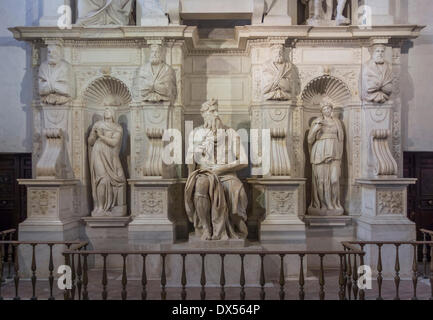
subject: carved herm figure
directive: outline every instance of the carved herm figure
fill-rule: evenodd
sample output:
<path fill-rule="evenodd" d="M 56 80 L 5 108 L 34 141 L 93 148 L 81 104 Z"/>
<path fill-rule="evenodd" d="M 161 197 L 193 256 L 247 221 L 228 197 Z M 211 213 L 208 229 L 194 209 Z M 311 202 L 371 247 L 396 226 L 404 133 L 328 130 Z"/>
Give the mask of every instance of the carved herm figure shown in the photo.
<path fill-rule="evenodd" d="M 292 93 L 292 66 L 289 62 L 285 61 L 284 54 L 284 45 L 274 45 L 271 49 L 271 59 L 265 63 L 262 71 L 263 73 L 263 94 L 265 100 L 290 100 Z"/>
<path fill-rule="evenodd" d="M 194 224 L 197 235 L 201 236 L 202 240 L 212 240 L 245 239 L 248 233 L 246 224 L 247 216 L 246 210 L 248 202 L 246 193 L 242 184 L 235 172 L 248 166 L 248 161 L 239 137 L 233 129 L 224 126 L 218 114 L 218 102 L 212 99 L 208 102 L 204 103 L 201 109 L 201 113 L 204 120 L 204 125 L 194 130 L 190 139 L 190 144 L 186 161 L 194 163 L 189 165 L 189 175 L 185 190 L 185 202 L 186 210 L 189 220 Z"/>
<path fill-rule="evenodd" d="M 74 83 L 71 65 L 63 59 L 63 48 L 59 45 L 49 45 L 47 52 L 47 61 L 43 62 L 40 67 L 38 76 L 39 92 L 41 100 L 43 103 L 51 105 L 61 105 L 65 104 L 71 100 L 73 93 Z"/>
<path fill-rule="evenodd" d="M 134 85 L 134 93 L 139 101 L 150 102 L 155 103 L 163 101 L 168 101 L 172 102 L 176 99 L 177 93 L 177 89 L 175 72 L 172 67 L 165 63 L 164 58 L 164 50 L 162 46 L 158 44 L 155 44 L 150 47 L 150 61 L 140 68 L 137 73 Z"/>
<path fill-rule="evenodd" d="M 361 84 L 362 82 L 362 99 L 367 102 L 383 104 L 389 100 L 393 89 L 393 82 L 392 67 L 390 63 L 385 60 L 385 53 L 386 47 L 383 45 L 375 45 L 372 50 L 372 58 L 365 64 L 363 66 Z"/>

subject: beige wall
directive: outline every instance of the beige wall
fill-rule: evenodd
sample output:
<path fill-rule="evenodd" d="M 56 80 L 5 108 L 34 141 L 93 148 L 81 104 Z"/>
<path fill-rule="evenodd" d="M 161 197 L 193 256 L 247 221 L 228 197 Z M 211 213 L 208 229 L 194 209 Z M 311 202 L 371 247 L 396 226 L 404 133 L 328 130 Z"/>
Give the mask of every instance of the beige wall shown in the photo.
<path fill-rule="evenodd" d="M 402 22 L 408 22 L 412 24 L 426 25 L 421 37 L 407 44 L 409 51 L 402 56 L 403 72 L 401 81 L 403 114 L 403 145 L 404 151 L 433 151 L 433 0 L 402 0 Z M 407 65 L 407 71 L 404 70 Z"/>

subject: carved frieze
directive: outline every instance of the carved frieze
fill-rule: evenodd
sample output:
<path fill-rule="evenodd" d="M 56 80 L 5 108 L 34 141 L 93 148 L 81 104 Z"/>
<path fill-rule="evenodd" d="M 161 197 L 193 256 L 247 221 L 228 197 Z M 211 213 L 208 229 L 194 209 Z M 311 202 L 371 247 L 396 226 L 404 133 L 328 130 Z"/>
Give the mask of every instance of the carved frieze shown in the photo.
<path fill-rule="evenodd" d="M 30 216 L 37 216 L 52 217 L 57 214 L 57 202 L 58 196 L 57 191 L 41 190 L 30 190 L 30 194 L 28 199 L 30 200 Z"/>
<path fill-rule="evenodd" d="M 137 198 L 138 203 L 139 213 L 146 215 L 160 215 L 164 214 L 164 207 L 163 205 L 165 196 L 165 192 L 160 190 L 141 190 L 138 194 L 138 200 Z"/>
<path fill-rule="evenodd" d="M 387 190 L 383 191 L 377 191 L 377 210 L 380 215 L 391 215 L 395 214 L 399 215 L 404 214 L 404 191 L 396 191 Z"/>
<path fill-rule="evenodd" d="M 297 208 L 296 199 L 296 194 L 292 191 L 269 191 L 269 211 L 271 215 L 293 215 L 298 214 L 293 211 Z"/>

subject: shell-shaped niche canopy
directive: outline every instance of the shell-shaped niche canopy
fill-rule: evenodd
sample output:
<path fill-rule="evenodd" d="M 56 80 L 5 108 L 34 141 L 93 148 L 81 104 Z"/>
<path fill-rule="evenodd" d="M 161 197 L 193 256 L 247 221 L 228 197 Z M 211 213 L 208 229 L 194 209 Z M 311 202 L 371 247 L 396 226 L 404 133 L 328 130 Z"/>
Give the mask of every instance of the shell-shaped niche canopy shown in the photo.
<path fill-rule="evenodd" d="M 84 103 L 89 106 L 98 106 L 102 107 L 107 106 L 125 106 L 129 105 L 132 100 L 132 96 L 127 86 L 123 82 L 118 79 L 111 77 L 105 76 L 94 81 L 90 84 L 84 93 Z"/>
<path fill-rule="evenodd" d="M 348 87 L 344 82 L 337 78 L 328 75 L 324 75 L 314 79 L 307 84 L 302 94 L 302 99 L 305 107 L 319 108 L 320 105 L 324 98 L 329 99 L 333 102 L 335 107 L 343 107 L 350 101 L 351 97 L 350 89 Z"/>

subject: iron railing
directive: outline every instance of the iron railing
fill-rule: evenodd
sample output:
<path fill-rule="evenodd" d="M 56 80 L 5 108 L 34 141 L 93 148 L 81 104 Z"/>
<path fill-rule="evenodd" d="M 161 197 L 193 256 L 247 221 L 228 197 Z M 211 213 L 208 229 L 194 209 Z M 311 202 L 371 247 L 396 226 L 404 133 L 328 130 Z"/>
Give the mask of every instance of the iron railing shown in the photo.
<path fill-rule="evenodd" d="M 412 247 L 413 253 L 413 260 L 411 261 L 412 281 L 412 285 L 413 293 L 412 300 L 418 300 L 417 291 L 419 275 L 418 266 L 418 247 L 430 245 L 433 254 L 433 248 L 432 246 L 433 242 L 429 241 L 351 241 L 343 243 L 343 245 L 348 251 L 349 249 L 348 245 L 355 245 L 360 247 L 360 250 L 365 251 L 366 246 L 373 246 L 377 248 L 377 266 L 376 264 L 378 292 L 377 300 L 383 300 L 382 293 L 382 287 L 384 278 L 382 273 L 384 272 L 382 254 L 383 248 L 389 246 L 394 247 L 395 251 L 394 276 L 395 292 L 394 300 L 400 300 L 400 296 L 399 292 L 401 280 L 400 274 L 401 268 L 400 254 L 399 254 L 401 246 L 408 246 Z M 431 266 L 429 274 L 431 291 L 430 300 L 433 300 L 433 266 Z M 422 256 L 426 257 L 426 252 L 424 252 Z"/>
<path fill-rule="evenodd" d="M 20 300 L 19 292 L 20 276 L 20 268 L 18 256 L 18 250 L 19 246 L 31 246 L 32 255 L 31 260 L 31 273 L 32 295 L 31 300 L 37 300 L 36 291 L 37 278 L 36 249 L 37 246 L 48 246 L 49 252 L 48 270 L 49 276 L 48 275 L 49 291 L 49 300 L 54 300 L 53 290 L 54 278 L 54 273 L 53 275 L 54 268 L 53 247 L 61 245 L 69 248 L 74 244 L 79 244 L 82 242 L 74 241 L 48 241 L 44 242 L 32 241 L 29 242 L 25 241 L 0 241 L 0 260 L 0 284 L 2 283 L 4 274 L 4 258 L 6 258 L 5 263 L 10 266 L 13 265 L 13 278 L 12 276 L 12 268 L 9 268 L 7 278 L 13 279 L 15 291 L 14 300 Z M 1 285 L 0 286 L 0 300 L 3 300 Z M 5 257 L 3 249 L 7 245 L 8 248 Z"/>
<path fill-rule="evenodd" d="M 339 260 L 338 295 L 340 300 L 351 299 L 351 295 L 347 296 L 347 292 L 357 280 L 356 264 L 357 258 L 362 263 L 365 252 L 352 247 L 350 251 L 343 250 L 339 251 L 287 251 L 281 250 L 273 251 L 209 250 L 188 250 L 148 251 L 83 251 L 85 242 L 64 252 L 65 264 L 70 266 L 72 271 L 72 288 L 65 291 L 65 299 L 89 300 L 89 293 L 88 289 L 89 281 L 89 266 L 88 261 L 90 256 L 100 256 L 103 262 L 101 278 L 102 289 L 101 294 L 102 300 L 108 300 L 107 259 L 110 256 L 122 257 L 122 270 L 120 299 L 126 300 L 128 296 L 127 286 L 128 282 L 127 267 L 127 257 L 132 256 L 140 256 L 142 261 L 141 280 L 141 299 L 146 300 L 148 296 L 148 290 L 147 261 L 150 256 L 159 256 L 161 260 L 160 289 L 160 300 L 167 300 L 167 279 L 166 262 L 168 256 L 177 256 L 182 258 L 182 269 L 179 284 L 181 291 L 178 297 L 182 300 L 186 300 L 188 295 L 187 289 L 188 285 L 186 265 L 187 256 L 199 256 L 201 260 L 200 283 L 200 299 L 205 300 L 207 296 L 207 277 L 205 265 L 206 258 L 210 256 L 219 256 L 220 263 L 219 288 L 219 300 L 226 300 L 226 284 L 225 259 L 229 256 L 236 256 L 240 257 L 239 292 L 239 300 L 246 300 L 245 256 L 255 256 L 260 259 L 259 300 L 266 300 L 266 286 L 265 258 L 271 256 L 278 257 L 280 262 L 278 283 L 279 287 L 278 295 L 280 300 L 284 300 L 286 296 L 286 279 L 284 267 L 285 258 L 295 256 L 299 257 L 298 297 L 301 301 L 305 299 L 305 288 L 306 278 L 304 268 L 306 256 L 315 256 L 319 258 L 320 262 L 318 282 L 320 288 L 318 296 L 320 300 L 325 300 L 325 271 L 324 260 L 326 256 L 336 256 Z M 352 273 L 350 257 L 355 257 Z M 360 299 L 364 296 L 360 289 Z"/>

